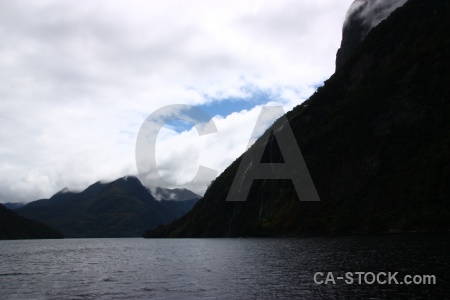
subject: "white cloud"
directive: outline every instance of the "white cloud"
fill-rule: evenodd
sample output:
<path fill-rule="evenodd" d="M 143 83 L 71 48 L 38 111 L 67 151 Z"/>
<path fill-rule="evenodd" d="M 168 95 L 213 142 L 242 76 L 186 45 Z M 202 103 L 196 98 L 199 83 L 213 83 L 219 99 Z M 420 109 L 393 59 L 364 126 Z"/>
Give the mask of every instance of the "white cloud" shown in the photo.
<path fill-rule="evenodd" d="M 347 18 L 351 16 L 356 13 L 358 13 L 359 17 L 363 19 L 372 28 L 378 25 L 382 21 L 386 19 L 393 11 L 400 7 L 404 5 L 408 0 L 356 0 L 350 7 L 347 13 Z"/>
<path fill-rule="evenodd" d="M 178 1 L 63 1 L 51 0 L 25 1 L 17 0 L 0 3 L 0 191 L 0 201 L 28 201 L 49 196 L 66 186 L 72 189 L 81 189 L 98 180 L 110 180 L 129 174 L 136 174 L 134 148 L 139 127 L 148 115 L 164 105 L 176 103 L 197 105 L 232 97 L 252 98 L 252 90 L 270 91 L 274 102 L 283 103 L 287 111 L 312 92 L 312 87 L 326 79 L 334 70 L 335 53 L 340 43 L 342 23 L 351 0 L 293 1 Z M 257 116 L 258 107 L 247 111 L 241 111 L 223 118 L 215 118 L 220 133 L 198 138 L 194 132 L 174 135 L 160 145 L 169 149 L 178 141 L 184 145 L 172 152 L 163 150 L 159 164 L 175 180 L 183 181 L 190 177 L 198 162 L 221 171 L 244 150 Z M 193 189 L 197 194 L 205 190 L 206 183 Z"/>
<path fill-rule="evenodd" d="M 216 116 L 213 120 L 217 128 L 217 132 L 199 136 L 195 128 L 179 133 L 172 129 L 164 127 L 158 136 L 156 147 L 156 156 L 160 175 L 169 183 L 181 185 L 187 184 L 185 187 L 197 193 L 202 193 L 211 180 L 203 179 L 199 182 L 191 182 L 198 170 L 199 164 L 214 170 L 220 173 L 232 162 L 244 152 L 249 145 L 254 143 L 255 139 L 252 135 L 253 131 L 259 136 L 280 116 L 275 115 L 266 119 L 261 123 L 256 122 L 262 109 L 259 105 L 248 111 L 234 112 L 226 117 Z M 151 179 L 146 185 L 152 185 Z"/>

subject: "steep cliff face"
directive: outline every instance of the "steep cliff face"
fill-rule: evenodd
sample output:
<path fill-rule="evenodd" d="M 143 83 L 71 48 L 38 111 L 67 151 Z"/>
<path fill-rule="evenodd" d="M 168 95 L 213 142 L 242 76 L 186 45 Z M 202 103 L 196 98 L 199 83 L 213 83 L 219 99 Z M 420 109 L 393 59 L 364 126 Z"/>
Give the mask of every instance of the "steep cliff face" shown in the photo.
<path fill-rule="evenodd" d="M 146 237 L 208 237 L 241 236 L 273 236 L 431 230 L 450 230 L 450 188 L 447 181 L 450 176 L 450 154 L 448 150 L 450 143 L 450 41 L 450 0 L 409 0 L 405 5 L 391 14 L 389 18 L 372 29 L 342 67 L 308 100 L 288 113 L 287 116 L 319 194 L 321 202 L 300 202 L 291 180 L 255 180 L 246 202 L 229 202 L 225 201 L 241 160 L 237 159 L 211 184 L 204 196 L 190 213 L 170 224 L 147 232 Z M 283 125 L 278 120 L 264 135 L 271 135 L 262 161 L 269 162 L 283 161 L 272 131 L 281 130 Z M 261 139 L 253 147 L 260 147 Z"/>
<path fill-rule="evenodd" d="M 348 60 L 350 56 L 356 48 L 361 42 L 371 29 L 370 25 L 364 21 L 360 14 L 368 4 L 364 1 L 356 0 L 352 5 L 347 15 L 345 23 L 343 27 L 341 45 L 337 52 L 336 59 L 336 69 L 338 69 Z"/>
<path fill-rule="evenodd" d="M 340 68 L 351 56 L 354 51 L 367 35 L 372 28 L 376 26 L 385 19 L 396 9 L 404 5 L 407 0 L 355 0 L 352 4 L 347 13 L 346 19 L 343 26 L 341 46 L 337 52 L 336 59 L 336 70 Z"/>

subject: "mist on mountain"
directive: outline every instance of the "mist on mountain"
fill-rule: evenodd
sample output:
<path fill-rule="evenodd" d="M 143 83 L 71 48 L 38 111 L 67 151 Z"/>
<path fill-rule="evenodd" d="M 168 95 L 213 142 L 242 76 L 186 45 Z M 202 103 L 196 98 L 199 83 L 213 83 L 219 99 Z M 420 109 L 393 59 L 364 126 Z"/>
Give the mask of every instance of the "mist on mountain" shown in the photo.
<path fill-rule="evenodd" d="M 321 200 L 316 202 L 300 201 L 291 180 L 254 180 L 246 201 L 236 202 L 225 201 L 243 157 L 236 159 L 209 187 L 204 196 L 190 212 L 172 223 L 147 232 L 146 237 L 226 237 L 249 236 L 287 236 L 337 234 L 360 234 L 394 232 L 450 231 L 450 188 L 447 181 L 450 176 L 450 122 L 449 118 L 450 78 L 450 1 L 409 0 L 376 26 L 346 55 L 346 59 L 337 69 L 336 73 L 306 101 L 286 114 Z M 276 147 L 274 132 L 282 129 L 283 123 L 278 121 L 254 144 L 260 147 L 263 140 L 269 139 L 262 162 L 282 162 L 281 151 Z M 359 22 L 349 33 L 361 34 L 366 22 Z M 251 161 L 244 169 L 257 165 L 261 161 Z"/>

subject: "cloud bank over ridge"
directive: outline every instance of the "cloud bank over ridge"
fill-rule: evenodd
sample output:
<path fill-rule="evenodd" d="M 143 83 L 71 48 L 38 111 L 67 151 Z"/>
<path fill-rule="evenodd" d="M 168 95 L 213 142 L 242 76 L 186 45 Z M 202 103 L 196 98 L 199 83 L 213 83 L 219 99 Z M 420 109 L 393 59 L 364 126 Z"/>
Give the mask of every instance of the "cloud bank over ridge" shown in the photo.
<path fill-rule="evenodd" d="M 76 2 L 51 0 L 41 1 L 18 0 L 1 2 L 0 10 L 0 127 L 0 202 L 29 201 L 50 196 L 65 187 L 75 190 L 83 189 L 93 182 L 137 174 L 134 153 L 137 133 L 142 123 L 149 114 L 167 104 L 186 104 L 213 107 L 215 103 L 230 103 L 230 113 L 225 115 L 212 111 L 219 133 L 201 138 L 192 130 L 181 132 L 168 127 L 159 133 L 158 168 L 173 183 L 189 182 L 199 164 L 221 171 L 246 149 L 261 104 L 280 104 L 287 111 L 307 98 L 333 72 L 335 52 L 340 43 L 340 29 L 351 1 L 333 0 L 305 1 L 290 0 L 272 1 L 177 1 L 116 1 L 84 0 Z M 244 109 L 232 109 L 233 100 L 249 103 Z M 201 195 L 209 182 L 204 182 L 192 189 Z"/>
<path fill-rule="evenodd" d="M 380 22 L 384 20 L 395 10 L 400 7 L 404 5 L 408 0 L 355 0 L 350 7 L 347 13 L 347 17 L 345 23 L 348 24 L 348 19 L 356 17 L 363 19 L 366 24 L 371 28 L 377 26 Z"/>

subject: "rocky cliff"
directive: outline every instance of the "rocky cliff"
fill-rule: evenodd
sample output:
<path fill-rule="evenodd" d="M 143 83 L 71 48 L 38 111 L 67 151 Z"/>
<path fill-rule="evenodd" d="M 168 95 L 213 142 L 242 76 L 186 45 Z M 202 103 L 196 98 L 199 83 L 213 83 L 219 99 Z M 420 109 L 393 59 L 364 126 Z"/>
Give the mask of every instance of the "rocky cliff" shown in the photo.
<path fill-rule="evenodd" d="M 339 69 L 351 56 L 356 48 L 364 39 L 372 28 L 388 17 L 396 9 L 404 5 L 407 0 L 355 0 L 352 4 L 347 13 L 342 32 L 342 38 L 341 45 L 337 52 L 336 59 L 336 69 Z"/>
<path fill-rule="evenodd" d="M 210 185 L 204 196 L 191 212 L 172 223 L 147 232 L 146 237 L 202 237 L 269 236 L 366 233 L 401 231 L 450 231 L 450 151 L 450 102 L 450 5 L 448 0 L 409 0 L 405 5 L 397 9 L 385 20 L 371 30 L 348 59 L 337 71 L 312 97 L 286 114 L 320 197 L 320 202 L 300 202 L 291 180 L 254 180 L 246 202 L 229 202 L 225 201 L 242 158 L 238 158 Z M 265 134 L 269 141 L 263 158 L 264 162 L 279 162 L 283 160 L 272 132 L 283 129 L 279 120 Z M 260 146 L 261 139 L 254 144 Z"/>

